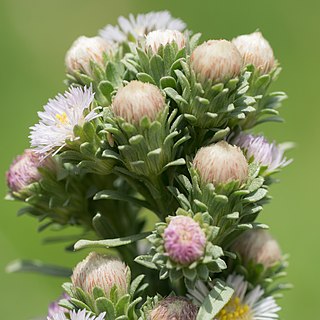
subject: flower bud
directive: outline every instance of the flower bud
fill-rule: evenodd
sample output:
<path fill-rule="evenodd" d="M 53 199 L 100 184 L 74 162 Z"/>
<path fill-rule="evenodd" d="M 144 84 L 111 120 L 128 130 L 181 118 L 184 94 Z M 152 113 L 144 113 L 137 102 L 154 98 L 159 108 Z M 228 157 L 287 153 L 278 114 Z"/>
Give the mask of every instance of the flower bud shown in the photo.
<path fill-rule="evenodd" d="M 198 309 L 192 302 L 185 298 L 172 296 L 166 298 L 159 303 L 151 312 L 147 320 L 195 320 L 197 315 Z"/>
<path fill-rule="evenodd" d="M 65 64 L 69 73 L 79 72 L 83 72 L 89 75 L 93 74 L 92 73 L 90 62 L 91 60 L 103 68 L 104 64 L 104 53 L 107 53 L 108 50 L 111 50 L 111 45 L 107 41 L 100 37 L 89 37 L 81 36 L 73 43 L 71 47 L 68 51 L 65 58 Z"/>
<path fill-rule="evenodd" d="M 89 294 L 92 294 L 94 287 L 99 287 L 104 290 L 107 298 L 109 298 L 111 289 L 116 286 L 118 295 L 121 297 L 128 292 L 128 288 L 130 281 L 130 270 L 124 263 L 117 259 L 106 256 L 93 252 L 91 252 L 88 256 L 75 267 L 71 279 L 74 286 L 79 287 Z"/>
<path fill-rule="evenodd" d="M 262 36 L 261 32 L 256 32 L 246 35 L 241 35 L 231 41 L 237 47 L 243 58 L 245 65 L 253 64 L 255 68 L 259 70 L 261 74 L 265 74 L 271 71 L 274 66 L 275 62 L 273 51 L 268 41 Z"/>
<path fill-rule="evenodd" d="M 242 58 L 236 47 L 230 42 L 226 40 L 210 40 L 205 42 L 196 48 L 191 55 L 191 66 L 202 82 L 209 80 L 215 83 L 224 82 L 239 75 L 242 67 Z"/>
<path fill-rule="evenodd" d="M 171 220 L 167 227 L 164 231 L 163 240 L 164 238 L 164 247 L 166 252 L 170 259 L 174 261 L 183 265 L 188 265 L 197 260 L 203 256 L 206 244 L 206 238 L 205 234 L 201 228 L 199 224 L 190 217 L 184 216 L 174 216 Z"/>
<path fill-rule="evenodd" d="M 215 185 L 225 184 L 235 180 L 242 184 L 248 179 L 248 163 L 240 148 L 235 146 L 233 146 L 224 141 L 221 141 L 217 143 L 200 149 L 194 158 L 193 165 L 198 171 L 203 183 L 212 183 Z"/>
<path fill-rule="evenodd" d="M 19 156 L 14 160 L 6 174 L 7 184 L 11 191 L 16 192 L 22 191 L 25 188 L 31 184 L 40 180 L 41 179 L 41 175 L 38 168 L 45 167 L 54 167 L 54 163 L 52 157 L 45 157 L 34 151 L 30 149 L 26 149 L 23 154 Z"/>
<path fill-rule="evenodd" d="M 151 48 L 154 54 L 155 53 L 156 54 L 161 46 L 166 46 L 164 45 L 170 44 L 174 42 L 176 43 L 180 51 L 184 46 L 185 48 L 185 41 L 186 43 L 185 37 L 180 31 L 174 30 L 157 30 L 149 33 L 146 37 L 146 41 L 145 43 L 147 48 Z"/>
<path fill-rule="evenodd" d="M 266 230 L 260 229 L 255 229 L 253 230 L 249 230 L 243 233 L 235 242 L 232 247 L 232 251 L 237 252 L 241 257 L 244 263 L 254 262 L 256 264 L 262 264 L 266 268 L 270 267 L 280 260 L 282 256 L 280 248 L 276 240 L 273 239 L 270 234 Z"/>
<path fill-rule="evenodd" d="M 126 121 L 133 124 L 138 124 L 142 118 L 146 116 L 152 121 L 154 121 L 161 110 L 165 109 L 165 99 L 158 87 L 149 83 L 145 83 L 138 81 L 131 81 L 129 84 L 119 90 L 116 95 L 113 102 L 112 106 L 114 114 L 122 118 Z"/>

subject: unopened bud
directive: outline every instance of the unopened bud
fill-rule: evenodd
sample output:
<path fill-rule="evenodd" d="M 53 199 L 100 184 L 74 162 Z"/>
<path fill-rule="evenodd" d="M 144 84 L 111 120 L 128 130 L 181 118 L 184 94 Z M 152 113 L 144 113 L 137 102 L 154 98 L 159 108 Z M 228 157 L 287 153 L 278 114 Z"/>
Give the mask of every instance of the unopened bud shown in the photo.
<path fill-rule="evenodd" d="M 79 287 L 89 294 L 92 294 L 94 287 L 99 287 L 104 290 L 107 298 L 109 298 L 111 289 L 116 286 L 118 295 L 122 296 L 127 293 L 130 280 L 130 270 L 124 263 L 117 259 L 106 256 L 93 252 L 91 252 L 88 256 L 75 267 L 71 279 L 74 286 Z"/>
<path fill-rule="evenodd" d="M 185 45 L 185 41 L 186 43 L 185 37 L 180 31 L 174 30 L 157 30 L 149 33 L 146 37 L 146 47 L 152 49 L 153 53 L 157 53 L 158 52 L 160 47 L 175 42 L 177 45 L 179 49 L 181 49 L 186 46 Z"/>
<path fill-rule="evenodd" d="M 65 64 L 69 73 L 79 72 L 83 72 L 86 74 L 91 75 L 92 73 L 90 62 L 91 61 L 95 62 L 98 66 L 104 67 L 104 54 L 111 50 L 111 45 L 107 41 L 100 37 L 89 37 L 81 36 L 74 42 L 69 50 L 66 55 L 65 60 Z"/>
<path fill-rule="evenodd" d="M 261 229 L 255 229 L 253 230 L 249 230 L 243 233 L 235 242 L 232 247 L 232 251 L 233 251 L 239 254 L 245 264 L 252 262 L 256 264 L 262 264 L 266 268 L 270 267 L 280 260 L 282 256 L 280 248 L 276 240 L 272 238 L 268 231 Z"/>
<path fill-rule="evenodd" d="M 241 35 L 232 40 L 232 43 L 237 47 L 243 58 L 245 65 L 253 64 L 255 68 L 259 70 L 261 74 L 265 74 L 271 71 L 274 66 L 275 62 L 274 56 L 272 48 L 267 40 L 263 36 L 261 32 L 256 32 L 246 35 Z"/>
<path fill-rule="evenodd" d="M 149 83 L 145 83 L 138 81 L 131 81 L 129 84 L 119 90 L 116 95 L 113 102 L 112 107 L 114 114 L 122 118 L 129 123 L 138 124 L 142 118 L 146 116 L 152 121 L 154 121 L 161 110 L 162 111 L 165 107 L 165 99 L 159 88 Z"/>
<path fill-rule="evenodd" d="M 201 228 L 199 224 L 190 217 L 184 216 L 176 216 L 172 218 L 167 227 L 164 231 L 163 240 L 164 238 L 164 245 L 166 252 L 171 260 L 172 260 L 183 265 L 188 265 L 197 260 L 203 256 L 206 244 L 206 237 L 204 232 Z"/>
<path fill-rule="evenodd" d="M 246 182 L 248 175 L 248 163 L 240 148 L 235 146 L 233 146 L 224 141 L 221 141 L 217 143 L 200 149 L 194 158 L 193 165 L 198 171 L 203 183 L 212 183 L 215 185 L 225 184 L 234 181 L 239 181 L 240 184 Z"/>
<path fill-rule="evenodd" d="M 205 81 L 209 80 L 215 83 L 225 82 L 232 78 L 236 77 L 240 74 L 242 66 L 242 59 L 241 55 L 235 46 L 230 42 L 226 40 L 210 40 L 205 42 L 196 48 L 191 55 L 191 66 L 201 81 L 205 82 Z"/>
<path fill-rule="evenodd" d="M 38 169 L 42 167 L 53 168 L 55 163 L 51 157 L 45 157 L 34 151 L 30 149 L 26 149 L 24 153 L 16 158 L 11 165 L 6 175 L 7 180 L 7 184 L 11 191 L 16 192 L 22 191 L 25 188 L 31 184 L 40 180 L 41 179 L 41 175 Z"/>
<path fill-rule="evenodd" d="M 172 296 L 173 297 L 168 297 L 161 301 L 151 312 L 147 320 L 195 320 L 197 315 L 198 309 L 192 302 L 185 298 Z"/>

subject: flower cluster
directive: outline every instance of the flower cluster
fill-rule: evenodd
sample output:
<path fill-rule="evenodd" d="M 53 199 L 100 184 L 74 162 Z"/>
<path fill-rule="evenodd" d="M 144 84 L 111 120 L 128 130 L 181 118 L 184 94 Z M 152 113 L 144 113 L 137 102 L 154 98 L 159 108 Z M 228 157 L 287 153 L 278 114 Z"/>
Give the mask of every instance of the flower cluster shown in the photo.
<path fill-rule="evenodd" d="M 286 262 L 278 244 L 260 221 L 259 214 L 270 199 L 271 185 L 274 181 L 271 176 L 290 164 L 284 153 L 288 146 L 270 142 L 262 135 L 252 135 L 248 130 L 261 123 L 273 120 L 264 115 L 276 115 L 284 94 L 268 92 L 279 71 L 273 50 L 261 32 L 237 36 L 233 40 L 213 39 L 200 43 L 200 34 L 193 34 L 182 20 L 174 18 L 166 11 L 119 18 L 117 26 L 107 25 L 94 37 L 81 36 L 72 44 L 65 57 L 67 91 L 49 100 L 38 114 L 39 122 L 30 128 L 30 148 L 14 160 L 7 173 L 8 197 L 25 203 L 27 207 L 20 210 L 19 215 L 26 212 L 43 222 L 40 229 L 77 226 L 90 240 L 76 238 L 74 250 L 91 249 L 91 253 L 72 270 L 71 281 L 63 284 L 64 294 L 60 300 L 52 303 L 48 311 L 47 320 L 122 320 L 181 320 L 212 319 L 216 320 L 277 319 L 280 308 L 275 299 L 282 286 L 273 283 L 285 274 Z M 69 270 L 28 262 L 28 266 L 46 273 L 69 275 Z M 49 240 L 64 241 L 66 236 Z"/>

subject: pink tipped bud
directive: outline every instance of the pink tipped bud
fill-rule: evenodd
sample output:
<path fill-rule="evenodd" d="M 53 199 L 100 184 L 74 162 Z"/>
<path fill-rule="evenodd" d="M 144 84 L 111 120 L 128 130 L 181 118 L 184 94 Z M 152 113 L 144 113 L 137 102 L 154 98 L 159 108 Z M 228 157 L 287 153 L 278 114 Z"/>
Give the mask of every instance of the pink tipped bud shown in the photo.
<path fill-rule="evenodd" d="M 198 308 L 187 299 L 182 297 L 178 297 L 172 296 L 173 297 L 168 297 L 161 301 L 151 312 L 148 318 L 150 320 L 195 320 L 198 312 Z"/>
<path fill-rule="evenodd" d="M 81 36 L 74 42 L 69 50 L 66 55 L 65 60 L 65 64 L 69 73 L 79 72 L 80 71 L 90 75 L 92 74 L 90 63 L 91 60 L 103 68 L 104 64 L 104 54 L 111 50 L 111 45 L 107 41 L 100 37 L 89 37 Z"/>
<path fill-rule="evenodd" d="M 196 48 L 191 55 L 191 64 L 192 68 L 198 76 L 201 81 L 211 80 L 216 83 L 221 82 L 225 82 L 239 75 L 242 67 L 242 58 L 236 47 L 230 42 L 226 40 L 210 40 L 205 42 Z"/>
<path fill-rule="evenodd" d="M 234 181 L 239 181 L 241 184 L 247 181 L 248 175 L 248 163 L 240 148 L 235 146 L 233 146 L 224 141 L 221 141 L 217 143 L 200 149 L 194 158 L 193 165 L 198 171 L 203 182 L 206 183 L 212 183 L 215 185 L 225 184 Z"/>
<path fill-rule="evenodd" d="M 94 252 L 91 252 L 88 256 L 75 267 L 71 279 L 74 286 L 79 287 L 91 295 L 94 287 L 99 287 L 104 290 L 106 297 L 109 297 L 111 289 L 116 286 L 118 295 L 121 296 L 127 293 L 130 280 L 130 270 L 124 263 L 117 259 L 108 257 Z"/>
<path fill-rule="evenodd" d="M 129 123 L 138 124 L 141 119 L 146 116 L 152 121 L 154 121 L 161 110 L 162 111 L 165 107 L 165 99 L 158 87 L 149 83 L 145 83 L 138 81 L 131 81 L 129 84 L 119 90 L 116 95 L 112 106 L 114 114 L 122 118 Z"/>
<path fill-rule="evenodd" d="M 280 260 L 282 256 L 280 248 L 276 240 L 273 239 L 269 233 L 265 230 L 259 229 L 249 230 L 243 233 L 236 241 L 233 245 L 232 250 L 240 255 L 244 263 L 253 262 L 256 264 L 262 264 L 266 268 L 270 267 Z"/>
<path fill-rule="evenodd" d="M 274 56 L 272 48 L 267 40 L 263 36 L 260 32 L 256 32 L 246 35 L 241 35 L 231 41 L 237 48 L 241 54 L 243 58 L 245 65 L 252 64 L 259 70 L 261 74 L 265 74 L 269 72 L 273 69 L 275 62 Z"/>
<path fill-rule="evenodd" d="M 206 244 L 206 238 L 205 234 L 201 228 L 199 224 L 190 217 L 184 216 L 177 216 L 172 218 L 166 229 L 165 229 L 163 237 L 165 250 L 171 260 L 172 260 L 183 265 L 187 265 L 197 260 L 203 256 Z"/>
<path fill-rule="evenodd" d="M 151 48 L 154 53 L 157 53 L 160 47 L 175 42 L 177 45 L 179 49 L 181 49 L 186 46 L 185 45 L 185 41 L 186 43 L 185 37 L 180 31 L 174 30 L 157 30 L 149 33 L 146 37 L 146 46 L 147 48 Z"/>
<path fill-rule="evenodd" d="M 26 149 L 24 153 L 16 158 L 11 165 L 6 175 L 7 180 L 7 184 L 11 191 L 18 192 L 22 190 L 31 184 L 40 180 L 41 179 L 41 175 L 38 168 L 44 167 L 53 168 L 54 164 L 52 157 L 45 157 L 34 151 L 30 149 Z"/>

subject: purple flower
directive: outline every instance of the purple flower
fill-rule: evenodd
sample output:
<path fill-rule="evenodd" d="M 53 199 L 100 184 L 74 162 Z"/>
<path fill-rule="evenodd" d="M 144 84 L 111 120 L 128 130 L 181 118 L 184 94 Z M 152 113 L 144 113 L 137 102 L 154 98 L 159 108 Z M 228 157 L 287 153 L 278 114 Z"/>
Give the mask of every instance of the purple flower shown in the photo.
<path fill-rule="evenodd" d="M 206 238 L 205 234 L 201 228 L 199 224 L 190 217 L 184 216 L 177 216 L 173 217 L 164 232 L 163 239 L 164 237 L 164 245 L 166 252 L 171 260 L 172 260 L 183 265 L 187 265 L 197 260 L 202 256 L 203 256 L 206 244 Z"/>
<path fill-rule="evenodd" d="M 44 158 L 44 156 L 37 153 L 30 149 L 26 149 L 22 155 L 20 155 L 14 160 L 6 174 L 7 184 L 11 191 L 18 192 L 22 190 L 32 183 L 40 180 L 41 176 L 40 171 L 39 173 L 38 168 L 52 165 L 52 158 Z"/>
<path fill-rule="evenodd" d="M 68 312 L 69 311 L 65 308 L 60 306 L 59 303 L 60 300 L 65 299 L 69 300 L 70 298 L 65 292 L 61 297 L 50 304 L 48 308 L 48 318 L 54 318 L 54 317 L 56 314 Z"/>
<path fill-rule="evenodd" d="M 234 143 L 244 150 L 244 152 L 248 160 L 252 159 L 256 162 L 263 166 L 267 167 L 267 172 L 271 172 L 284 167 L 291 163 L 292 159 L 288 160 L 284 157 L 284 152 L 289 148 L 288 144 L 278 145 L 274 142 L 270 143 L 261 135 L 256 136 L 249 134 L 242 133 L 238 135 L 234 141 Z"/>

